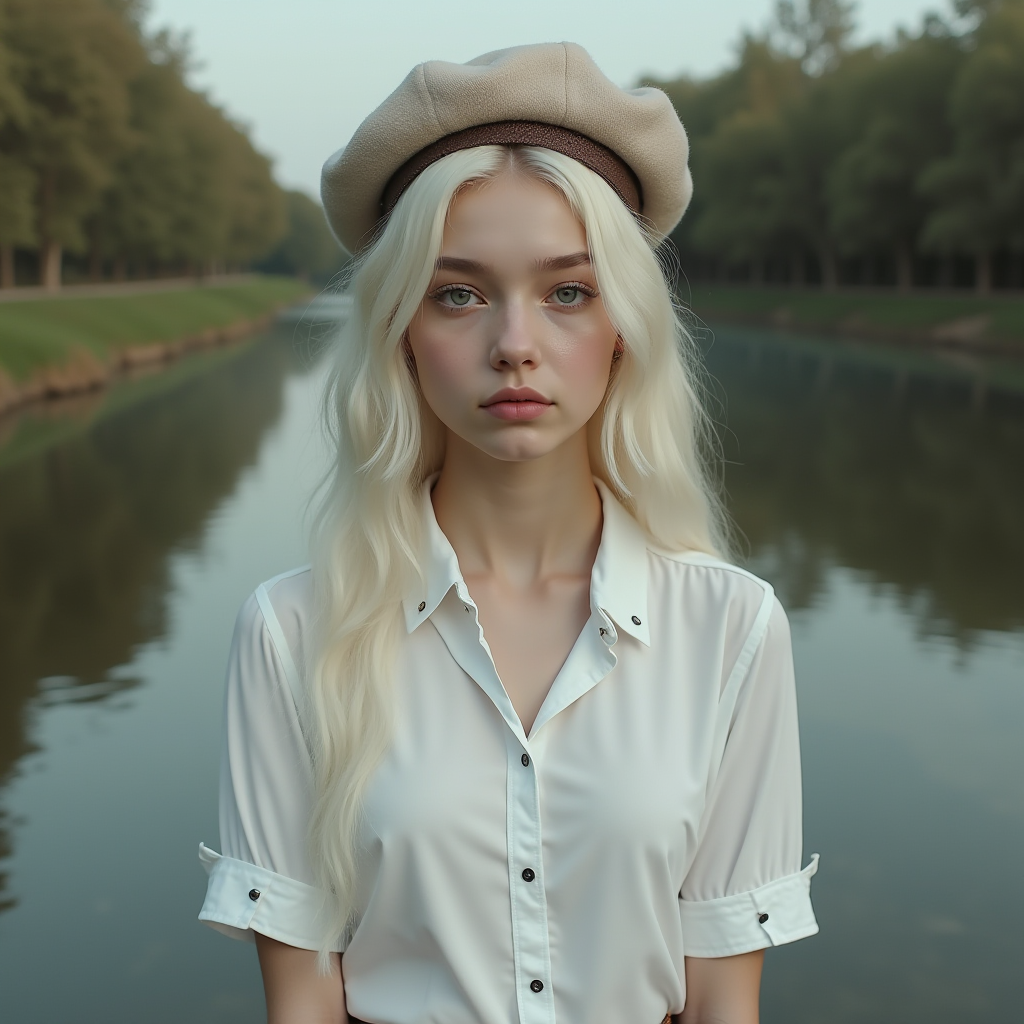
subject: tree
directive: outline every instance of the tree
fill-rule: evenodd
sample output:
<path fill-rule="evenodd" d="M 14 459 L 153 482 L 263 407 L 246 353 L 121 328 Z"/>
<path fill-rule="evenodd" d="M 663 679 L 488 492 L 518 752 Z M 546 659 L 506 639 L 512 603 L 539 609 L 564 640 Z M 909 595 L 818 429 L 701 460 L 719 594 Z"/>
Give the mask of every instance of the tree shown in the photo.
<path fill-rule="evenodd" d="M 831 226 L 844 252 L 891 250 L 895 256 L 898 287 L 905 291 L 911 287 L 913 253 L 931 208 L 917 185 L 925 168 L 948 152 L 953 142 L 946 100 L 964 56 L 957 40 L 936 23 L 935 29 L 890 51 L 873 51 L 857 82 L 850 84 L 859 136 L 840 156 L 828 174 L 827 189 Z"/>
<path fill-rule="evenodd" d="M 762 255 L 773 234 L 765 222 L 760 183 L 754 178 L 772 168 L 770 126 L 784 104 L 801 95 L 807 82 L 797 60 L 779 53 L 764 39 L 748 34 L 742 38 L 736 67 L 703 83 L 685 77 L 671 82 L 645 81 L 667 92 L 688 132 L 695 185 L 693 205 L 671 237 L 683 256 L 702 250 L 733 260 L 752 260 Z M 740 207 L 753 212 L 753 219 L 746 221 L 736 213 Z"/>
<path fill-rule="evenodd" d="M 991 286 L 992 253 L 999 245 L 1024 245 L 1024 34 L 1024 4 L 1019 0 L 961 3 L 959 11 L 981 19 L 968 42 L 972 47 L 955 81 L 949 100 L 949 114 L 956 135 L 953 153 L 933 163 L 921 176 L 922 194 L 936 205 L 923 231 L 923 243 L 941 251 L 965 249 L 976 254 L 976 288 L 987 292 Z"/>
<path fill-rule="evenodd" d="M 226 229 L 221 256 L 228 264 L 239 265 L 265 255 L 285 234 L 287 227 L 287 212 L 284 194 L 274 181 L 269 159 L 255 150 L 246 134 L 240 127 L 229 123 L 223 134 L 223 173 L 230 186 L 225 197 L 226 213 Z"/>
<path fill-rule="evenodd" d="M 113 259 L 116 277 L 123 277 L 129 264 L 175 265 L 197 271 L 227 264 L 242 265 L 260 257 L 280 238 L 285 228 L 284 197 L 272 177 L 269 161 L 254 149 L 246 133 L 200 95 L 187 88 L 183 80 L 189 56 L 179 42 L 162 34 L 149 42 L 149 62 L 129 85 L 132 143 L 113 165 L 108 187 L 87 222 L 94 274 L 104 261 Z"/>
<path fill-rule="evenodd" d="M 343 254 L 327 225 L 324 212 L 320 205 L 301 191 L 290 191 L 285 194 L 288 224 L 286 234 L 258 266 L 264 272 L 300 276 L 324 285 L 342 266 Z"/>
<path fill-rule="evenodd" d="M 28 106 L 18 81 L 21 70 L 19 56 L 6 45 L 6 9 L 0 5 L 0 287 L 8 288 L 14 285 L 14 249 L 16 245 L 31 244 L 34 240 L 31 212 L 34 177 L 30 168 L 11 151 L 10 141 L 25 130 L 28 116 Z"/>
<path fill-rule="evenodd" d="M 107 182 L 113 160 L 128 146 L 128 82 L 144 63 L 145 53 L 119 7 L 99 0 L 4 0 L 6 18 L 5 31 L 7 47 L 18 54 L 19 86 L 26 103 L 26 116 L 17 128 L 7 132 L 7 144 L 36 177 L 36 226 L 44 286 L 59 287 L 63 246 L 82 246 L 81 221 Z"/>
<path fill-rule="evenodd" d="M 772 34 L 781 51 L 795 56 L 809 75 L 816 76 L 837 69 L 854 29 L 853 12 L 856 4 L 847 0 L 802 0 L 799 4 L 794 0 L 778 0 Z"/>
<path fill-rule="evenodd" d="M 783 229 L 780 214 L 780 184 L 785 172 L 784 139 L 778 118 L 741 111 L 724 123 L 714 135 L 701 146 L 695 167 L 698 183 L 704 187 L 703 206 L 693 227 L 692 238 L 697 247 L 720 255 L 730 262 L 750 262 L 757 281 L 766 253 L 778 246 Z"/>
<path fill-rule="evenodd" d="M 832 290 L 838 283 L 837 251 L 839 244 L 829 218 L 828 185 L 829 172 L 840 152 L 848 145 L 855 128 L 848 106 L 844 78 L 837 72 L 815 80 L 806 93 L 783 110 L 781 120 L 783 164 L 777 187 L 777 218 L 779 229 L 817 257 L 824 287 Z M 843 69 L 853 68 L 852 59 L 848 57 Z"/>

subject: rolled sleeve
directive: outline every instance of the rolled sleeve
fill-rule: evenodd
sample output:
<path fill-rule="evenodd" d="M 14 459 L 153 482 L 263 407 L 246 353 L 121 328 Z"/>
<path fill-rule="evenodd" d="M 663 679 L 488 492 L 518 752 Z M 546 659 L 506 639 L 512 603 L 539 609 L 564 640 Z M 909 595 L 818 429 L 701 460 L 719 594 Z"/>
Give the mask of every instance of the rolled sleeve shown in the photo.
<path fill-rule="evenodd" d="M 818 930 L 810 900 L 810 880 L 818 868 L 817 854 L 802 871 L 802 812 L 799 740 L 791 642 L 788 621 L 779 602 L 769 593 L 737 663 L 743 668 L 724 690 L 721 722 L 725 741 L 711 776 L 696 854 L 680 891 L 680 907 L 686 956 L 722 957 L 787 943 L 815 934 Z"/>
<path fill-rule="evenodd" d="M 287 670 L 294 661 L 290 651 L 279 650 L 281 630 L 268 627 L 265 610 L 254 596 L 243 606 L 236 625 L 227 672 L 224 737 L 220 785 L 220 854 L 200 843 L 199 859 L 208 873 L 207 895 L 198 920 L 233 938 L 254 941 L 254 931 L 301 948 L 318 949 L 326 945 L 329 912 L 324 892 L 316 886 L 306 849 L 306 837 L 313 796 L 312 768 Z"/>
<path fill-rule="evenodd" d="M 810 900 L 810 879 L 817 870 L 818 857 L 816 853 L 806 868 L 800 872 L 777 879 L 757 889 L 706 901 L 680 900 L 684 945 L 687 955 L 712 958 L 739 954 L 791 942 L 816 934 L 818 930 Z"/>
<path fill-rule="evenodd" d="M 200 843 L 199 858 L 209 876 L 206 897 L 198 919 L 231 938 L 253 941 L 255 931 L 298 948 L 319 949 L 324 942 L 328 929 L 324 892 L 314 887 L 247 862 L 222 856 Z M 338 942 L 333 948 L 342 951 Z"/>

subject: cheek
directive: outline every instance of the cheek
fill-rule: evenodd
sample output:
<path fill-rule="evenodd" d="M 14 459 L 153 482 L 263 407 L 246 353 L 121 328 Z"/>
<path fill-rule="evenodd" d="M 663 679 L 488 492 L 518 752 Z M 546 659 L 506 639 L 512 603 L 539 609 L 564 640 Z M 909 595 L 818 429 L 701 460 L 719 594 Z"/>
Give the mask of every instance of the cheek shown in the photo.
<path fill-rule="evenodd" d="M 560 378 L 570 387 L 568 392 L 577 397 L 580 408 L 587 407 L 588 415 L 595 410 L 603 399 L 607 387 L 615 338 L 614 331 L 609 329 L 595 331 L 565 339 L 565 344 L 555 346 L 550 359 L 557 367 Z"/>
<path fill-rule="evenodd" d="M 410 328 L 409 337 L 420 385 L 427 402 L 437 414 L 444 418 L 443 406 L 463 395 L 469 386 L 476 368 L 476 356 L 472 346 L 464 344 L 449 330 L 431 329 L 434 325 L 422 324 Z"/>

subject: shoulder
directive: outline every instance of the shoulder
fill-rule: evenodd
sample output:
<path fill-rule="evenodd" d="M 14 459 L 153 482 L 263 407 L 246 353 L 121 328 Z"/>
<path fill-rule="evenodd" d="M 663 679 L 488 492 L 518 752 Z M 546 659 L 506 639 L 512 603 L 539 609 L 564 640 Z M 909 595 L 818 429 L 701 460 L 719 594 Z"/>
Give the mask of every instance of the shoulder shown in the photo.
<path fill-rule="evenodd" d="M 710 554 L 692 551 L 673 551 L 648 543 L 648 558 L 654 581 L 669 589 L 685 588 L 699 593 L 710 601 L 747 604 L 759 607 L 766 602 L 771 602 L 774 596 L 772 585 L 749 571 Z"/>
<path fill-rule="evenodd" d="M 265 658 L 273 654 L 281 665 L 291 687 L 295 690 L 302 675 L 313 615 L 313 595 L 310 568 L 305 566 L 278 575 L 258 585 L 242 605 L 237 618 L 235 630 L 235 645 L 237 650 L 262 651 Z"/>
<path fill-rule="evenodd" d="M 703 552 L 670 550 L 648 543 L 649 585 L 649 600 L 674 616 L 681 615 L 694 624 L 700 623 L 700 635 L 718 635 L 738 655 L 743 648 L 756 645 L 769 634 L 782 635 L 788 643 L 789 629 L 785 612 L 770 583 L 744 568 Z"/>
<path fill-rule="evenodd" d="M 305 626 L 312 617 L 312 576 L 310 566 L 306 565 L 282 573 L 260 584 L 248 600 L 257 604 L 265 619 L 275 618 L 283 625 Z"/>

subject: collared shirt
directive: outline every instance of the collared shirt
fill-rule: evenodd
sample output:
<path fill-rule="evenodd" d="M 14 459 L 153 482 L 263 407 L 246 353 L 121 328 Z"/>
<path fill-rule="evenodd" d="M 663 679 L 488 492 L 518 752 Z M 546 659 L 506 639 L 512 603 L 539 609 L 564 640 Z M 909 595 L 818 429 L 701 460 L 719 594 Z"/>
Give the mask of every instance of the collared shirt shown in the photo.
<path fill-rule="evenodd" d="M 767 582 L 711 556 L 660 550 L 600 483 L 604 526 L 590 586 L 591 613 L 527 734 L 496 672 L 472 597 L 424 488 L 423 511 L 428 539 L 423 590 L 406 596 L 406 632 L 396 662 L 393 742 L 367 789 L 360 838 L 360 915 L 333 947 L 344 952 L 345 993 L 352 1016 L 381 1024 L 615 1024 L 658 1021 L 685 1005 L 684 956 L 721 957 L 793 941 L 817 932 L 808 892 L 817 857 L 801 871 L 801 784 L 791 644 L 786 617 Z M 313 791 L 311 765 L 298 710 L 312 614 L 309 570 L 295 570 L 261 586 L 240 612 L 229 663 L 220 804 L 222 856 L 201 845 L 199 854 L 211 877 L 200 919 L 237 938 L 257 932 L 299 947 L 318 949 L 324 936 L 323 894 L 315 888 L 305 842 Z"/>

